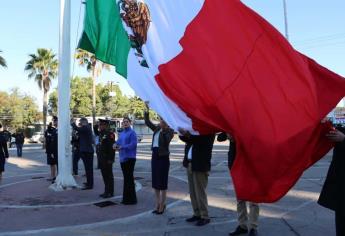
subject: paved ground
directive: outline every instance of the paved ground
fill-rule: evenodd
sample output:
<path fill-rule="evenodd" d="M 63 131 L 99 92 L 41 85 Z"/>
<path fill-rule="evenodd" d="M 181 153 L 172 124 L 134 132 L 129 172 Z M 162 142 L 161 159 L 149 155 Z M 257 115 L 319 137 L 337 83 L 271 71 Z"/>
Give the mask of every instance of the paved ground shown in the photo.
<path fill-rule="evenodd" d="M 122 188 L 122 176 L 118 161 L 114 167 L 115 179 L 115 197 L 111 199 L 116 205 L 101 208 L 93 204 L 103 201 L 97 196 L 104 190 L 99 170 L 95 170 L 95 189 L 88 191 L 82 191 L 78 189 L 61 192 L 54 192 L 48 188 L 50 183 L 46 180 L 49 176 L 44 153 L 39 145 L 25 145 L 23 158 L 16 158 L 14 148 L 10 151 L 11 157 L 6 165 L 6 171 L 0 186 L 0 236 L 9 235 L 28 235 L 51 236 L 82 235 L 91 236 L 130 235 L 140 236 L 171 235 L 226 235 L 236 227 L 236 207 L 233 186 L 229 177 L 226 164 L 227 146 L 216 144 L 214 148 L 212 163 L 212 171 L 209 178 L 208 195 L 211 224 L 200 228 L 185 222 L 185 218 L 191 216 L 192 212 L 188 195 L 188 189 L 185 171 L 181 164 L 183 153 L 183 147 L 180 143 L 174 142 L 171 147 L 172 151 L 167 210 L 165 214 L 160 216 L 151 214 L 154 203 L 154 196 L 151 188 L 150 165 L 150 142 L 142 142 L 138 147 L 139 152 L 135 170 L 138 204 L 134 206 L 125 206 L 120 204 Z M 316 164 L 305 173 L 293 189 L 280 201 L 274 204 L 261 204 L 259 234 L 267 236 L 293 236 L 297 235 L 314 236 L 335 235 L 333 219 L 333 213 L 319 206 L 315 203 L 317 199 L 329 165 L 330 153 L 325 158 Z M 75 179 L 79 184 L 85 181 L 82 174 Z"/>

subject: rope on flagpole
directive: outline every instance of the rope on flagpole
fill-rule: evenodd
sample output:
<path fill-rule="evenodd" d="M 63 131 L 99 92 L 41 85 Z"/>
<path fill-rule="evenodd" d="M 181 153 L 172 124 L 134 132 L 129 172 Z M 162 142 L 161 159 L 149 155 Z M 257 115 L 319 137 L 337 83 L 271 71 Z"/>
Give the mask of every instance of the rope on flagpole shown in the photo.
<path fill-rule="evenodd" d="M 77 29 L 76 40 L 75 45 L 76 45 L 74 50 L 73 61 L 72 74 L 72 78 L 74 77 L 75 67 L 76 60 L 75 55 L 77 51 L 78 40 L 80 36 L 79 35 L 80 24 L 81 16 L 82 5 L 86 3 L 82 0 L 80 0 L 79 12 L 78 21 Z"/>

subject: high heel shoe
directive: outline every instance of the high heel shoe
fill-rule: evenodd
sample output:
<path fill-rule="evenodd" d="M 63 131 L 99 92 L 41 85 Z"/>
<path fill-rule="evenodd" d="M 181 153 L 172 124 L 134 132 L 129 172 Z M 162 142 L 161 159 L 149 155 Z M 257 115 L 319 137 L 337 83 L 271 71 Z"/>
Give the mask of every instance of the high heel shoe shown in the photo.
<path fill-rule="evenodd" d="M 159 207 L 160 206 L 156 207 L 157 208 L 150 213 L 154 214 L 157 214 L 159 211 Z"/>
<path fill-rule="evenodd" d="M 157 209 L 154 210 L 150 213 L 154 214 L 158 214 L 159 212 L 159 210 Z"/>
<path fill-rule="evenodd" d="M 158 211 L 156 214 L 160 215 L 163 214 L 166 208 L 166 205 L 164 205 L 162 211 Z"/>

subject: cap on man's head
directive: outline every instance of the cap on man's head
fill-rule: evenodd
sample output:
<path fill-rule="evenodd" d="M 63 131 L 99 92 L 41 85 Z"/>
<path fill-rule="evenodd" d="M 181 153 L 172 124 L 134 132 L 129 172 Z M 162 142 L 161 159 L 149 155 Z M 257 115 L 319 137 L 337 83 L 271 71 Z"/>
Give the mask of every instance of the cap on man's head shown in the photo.
<path fill-rule="evenodd" d="M 87 118 L 83 117 L 81 118 L 80 118 L 79 122 L 82 122 L 80 123 L 84 122 L 88 123 L 88 122 Z"/>

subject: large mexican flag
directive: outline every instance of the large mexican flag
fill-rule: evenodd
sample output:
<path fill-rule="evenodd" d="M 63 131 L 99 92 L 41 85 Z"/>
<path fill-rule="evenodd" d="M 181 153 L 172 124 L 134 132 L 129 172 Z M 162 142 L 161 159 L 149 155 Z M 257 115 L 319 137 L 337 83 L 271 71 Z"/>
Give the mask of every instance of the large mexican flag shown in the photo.
<path fill-rule="evenodd" d="M 320 122 L 345 94 L 345 79 L 319 65 L 309 58 L 294 50 L 281 34 L 265 20 L 238 0 L 87 0 L 83 35 L 80 42 L 80 47 L 94 53 L 98 59 L 115 66 L 117 72 L 127 79 L 129 84 L 142 99 L 149 101 L 152 108 L 167 121 L 172 128 L 183 127 L 195 133 L 205 134 L 223 131 L 231 133 L 237 141 L 237 156 L 231 172 L 238 198 L 258 202 L 273 202 L 284 196 L 300 177 L 303 171 L 327 153 L 333 145 L 324 139 L 325 129 Z"/>

